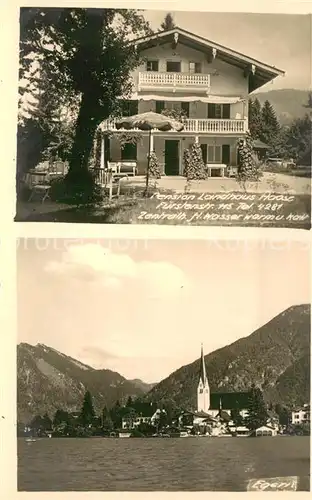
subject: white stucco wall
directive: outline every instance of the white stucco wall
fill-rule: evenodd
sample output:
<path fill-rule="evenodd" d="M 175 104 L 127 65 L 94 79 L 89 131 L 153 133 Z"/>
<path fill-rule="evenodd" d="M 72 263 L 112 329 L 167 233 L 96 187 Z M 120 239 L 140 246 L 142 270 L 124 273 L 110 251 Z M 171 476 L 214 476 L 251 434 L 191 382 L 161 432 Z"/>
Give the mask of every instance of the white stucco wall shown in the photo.
<path fill-rule="evenodd" d="M 151 59 L 159 60 L 159 72 L 166 71 L 166 61 L 181 61 L 181 72 L 189 73 L 189 62 L 200 62 L 202 65 L 202 73 L 211 74 L 211 95 L 222 95 L 246 97 L 248 94 L 248 80 L 244 77 L 243 70 L 222 61 L 217 58 L 209 64 L 205 53 L 188 47 L 180 43 L 176 49 L 172 49 L 170 44 L 150 48 L 142 52 L 142 56 Z M 138 87 L 138 73 L 147 69 L 144 63 L 131 74 L 134 82 L 134 90 L 137 91 Z"/>

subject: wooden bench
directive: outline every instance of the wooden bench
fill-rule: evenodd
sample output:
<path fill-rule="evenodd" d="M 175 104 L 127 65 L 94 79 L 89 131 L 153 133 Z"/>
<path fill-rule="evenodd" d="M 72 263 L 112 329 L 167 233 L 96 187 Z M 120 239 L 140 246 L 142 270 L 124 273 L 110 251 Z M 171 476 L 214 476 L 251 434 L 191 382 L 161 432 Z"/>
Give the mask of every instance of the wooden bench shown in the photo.
<path fill-rule="evenodd" d="M 217 164 L 206 164 L 206 169 L 208 173 L 208 177 L 225 177 L 225 172 L 227 168 L 227 165 L 223 164 L 219 164 L 215 163 Z M 212 172 L 213 170 L 217 170 L 220 174 L 219 176 L 212 176 Z"/>
<path fill-rule="evenodd" d="M 116 162 L 109 162 L 107 163 L 108 167 L 108 169 L 112 171 L 113 175 L 124 176 L 135 176 L 137 172 L 137 165 L 135 161 L 120 161 Z"/>

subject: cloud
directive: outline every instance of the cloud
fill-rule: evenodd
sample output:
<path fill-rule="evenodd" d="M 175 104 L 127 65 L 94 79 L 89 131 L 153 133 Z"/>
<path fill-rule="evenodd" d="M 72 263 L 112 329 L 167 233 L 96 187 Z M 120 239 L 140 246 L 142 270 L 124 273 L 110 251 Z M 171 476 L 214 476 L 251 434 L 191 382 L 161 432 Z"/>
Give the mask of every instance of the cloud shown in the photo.
<path fill-rule="evenodd" d="M 89 243 L 82 245 L 72 245 L 64 252 L 60 261 L 50 261 L 45 267 L 45 271 L 53 274 L 57 276 L 70 276 L 77 280 L 88 280 L 96 282 L 97 285 L 114 289 L 120 289 L 123 284 L 128 284 L 135 281 L 140 287 L 148 290 L 151 295 L 157 297 L 160 295 L 171 296 L 182 290 L 186 287 L 187 281 L 185 274 L 179 267 L 165 261 L 136 261 L 126 254 L 122 253 L 114 253 L 111 249 L 105 248 L 98 244 Z"/>

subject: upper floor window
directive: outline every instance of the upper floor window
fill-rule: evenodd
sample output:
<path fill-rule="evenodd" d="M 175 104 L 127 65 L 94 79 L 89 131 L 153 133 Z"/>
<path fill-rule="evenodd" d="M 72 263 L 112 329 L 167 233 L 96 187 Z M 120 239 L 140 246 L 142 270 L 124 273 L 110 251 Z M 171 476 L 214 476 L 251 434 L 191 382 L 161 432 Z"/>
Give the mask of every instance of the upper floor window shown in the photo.
<path fill-rule="evenodd" d="M 163 101 L 156 101 L 156 113 L 159 113 L 160 114 L 165 107 L 165 102 Z"/>
<path fill-rule="evenodd" d="M 181 72 L 181 62 L 179 61 L 167 61 L 166 66 L 166 71 L 169 72 Z"/>
<path fill-rule="evenodd" d="M 138 113 L 138 101 L 136 100 L 123 100 L 121 103 L 121 108 L 122 116 L 130 116 L 134 115 Z"/>
<path fill-rule="evenodd" d="M 202 67 L 201 63 L 197 62 L 190 62 L 189 65 L 189 72 L 192 73 L 201 73 L 202 71 Z"/>
<path fill-rule="evenodd" d="M 148 60 L 146 64 L 146 70 L 149 71 L 158 72 L 159 65 L 159 61 L 157 60 Z"/>
<path fill-rule="evenodd" d="M 219 104 L 209 103 L 208 106 L 208 118 L 217 119 L 229 119 L 230 117 L 230 104 Z"/>
<path fill-rule="evenodd" d="M 188 102 L 181 102 L 181 110 L 186 117 L 189 117 L 190 111 L 190 103 Z"/>
<path fill-rule="evenodd" d="M 189 117 L 189 102 L 183 102 L 173 101 L 175 102 L 170 101 L 164 102 L 166 101 L 156 101 L 156 113 L 160 113 L 165 109 L 173 111 L 174 111 L 178 113 L 184 112 L 183 113 L 185 117 Z"/>

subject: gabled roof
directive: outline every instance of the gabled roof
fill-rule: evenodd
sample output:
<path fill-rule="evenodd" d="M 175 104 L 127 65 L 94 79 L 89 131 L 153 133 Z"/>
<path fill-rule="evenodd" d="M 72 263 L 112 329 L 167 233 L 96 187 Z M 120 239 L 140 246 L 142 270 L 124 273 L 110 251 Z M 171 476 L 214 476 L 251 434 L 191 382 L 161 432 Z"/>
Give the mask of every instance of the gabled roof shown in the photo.
<path fill-rule="evenodd" d="M 221 60 L 237 67 L 243 70 L 249 78 L 249 93 L 267 83 L 277 77 L 286 73 L 282 70 L 267 64 L 217 43 L 178 27 L 173 28 L 175 29 L 162 31 L 148 36 L 139 38 L 132 42 L 137 45 L 141 51 L 158 45 L 162 45 L 166 43 L 180 43 L 196 50 L 205 51 L 210 58 L 212 52 Z"/>

